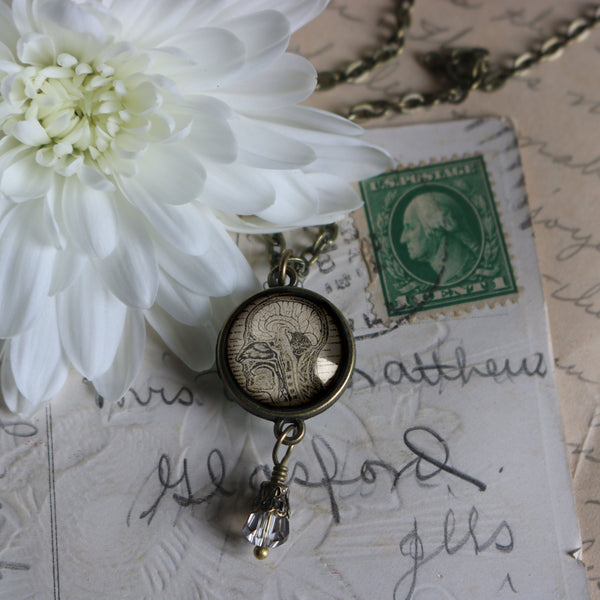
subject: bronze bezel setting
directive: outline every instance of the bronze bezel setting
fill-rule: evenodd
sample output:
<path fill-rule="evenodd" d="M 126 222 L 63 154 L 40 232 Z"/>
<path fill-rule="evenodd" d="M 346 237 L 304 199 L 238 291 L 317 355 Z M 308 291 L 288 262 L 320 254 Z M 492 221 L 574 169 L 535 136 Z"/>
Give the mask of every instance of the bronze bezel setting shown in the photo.
<path fill-rule="evenodd" d="M 241 304 L 230 316 L 221 330 L 217 343 L 216 361 L 219 375 L 224 385 L 227 396 L 251 413 L 267 420 L 307 419 L 321 413 L 330 407 L 341 397 L 351 378 L 355 363 L 355 346 L 353 334 L 347 321 L 340 311 L 334 305 L 321 295 L 303 288 L 287 286 L 279 286 L 266 289 L 253 295 Z M 229 362 L 227 342 L 230 332 L 248 306 L 271 297 L 281 300 L 301 298 L 324 310 L 332 320 L 339 332 L 341 348 L 340 362 L 337 371 L 321 393 L 301 404 L 290 406 L 271 406 L 255 398 L 239 384 L 232 371 Z"/>

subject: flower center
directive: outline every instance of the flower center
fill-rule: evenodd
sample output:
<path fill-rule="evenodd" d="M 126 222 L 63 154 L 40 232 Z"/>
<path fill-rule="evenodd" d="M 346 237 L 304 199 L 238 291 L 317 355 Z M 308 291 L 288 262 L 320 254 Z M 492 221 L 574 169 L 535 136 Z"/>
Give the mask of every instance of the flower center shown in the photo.
<path fill-rule="evenodd" d="M 115 64 L 82 62 L 68 54 L 60 54 L 55 65 L 45 66 L 25 65 L 12 79 L 7 100 L 14 109 L 0 118 L 0 127 L 5 135 L 12 135 L 25 144 L 38 149 L 36 159 L 39 164 L 48 167 L 61 167 L 76 160 L 96 167 L 108 174 L 111 170 L 107 165 L 111 154 L 120 149 L 114 142 L 124 135 L 128 138 L 150 130 L 149 117 L 158 107 L 155 88 L 136 70 L 144 64 L 128 64 L 136 59 L 130 56 Z"/>

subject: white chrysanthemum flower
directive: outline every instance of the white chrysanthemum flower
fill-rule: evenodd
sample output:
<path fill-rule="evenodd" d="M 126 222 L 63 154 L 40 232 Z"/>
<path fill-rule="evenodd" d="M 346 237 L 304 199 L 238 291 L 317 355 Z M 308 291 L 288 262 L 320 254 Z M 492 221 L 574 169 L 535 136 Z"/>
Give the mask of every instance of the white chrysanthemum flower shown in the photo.
<path fill-rule="evenodd" d="M 361 128 L 327 112 L 296 106 L 313 92 L 317 75 L 308 60 L 285 52 L 292 32 L 321 12 L 325 0 L 0 0 L 0 336 L 3 340 L 1 380 L 4 399 L 11 410 L 25 412 L 56 394 L 64 383 L 70 364 L 92 381 L 100 394 L 112 400 L 123 395 L 142 365 L 146 319 L 168 345 L 191 369 L 202 370 L 212 365 L 214 341 L 224 308 L 217 298 L 243 296 L 255 285 L 251 271 L 225 229 L 258 232 L 333 221 L 359 205 L 359 198 L 349 183 L 390 167 L 388 155 L 357 140 Z"/>

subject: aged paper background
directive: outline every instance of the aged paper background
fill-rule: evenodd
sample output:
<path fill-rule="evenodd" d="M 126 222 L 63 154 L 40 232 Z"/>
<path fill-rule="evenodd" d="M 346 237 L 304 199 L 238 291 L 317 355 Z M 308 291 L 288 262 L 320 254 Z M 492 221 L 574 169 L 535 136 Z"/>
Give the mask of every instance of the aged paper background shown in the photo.
<path fill-rule="evenodd" d="M 462 174 L 441 164 L 446 156 L 480 154 L 492 186 L 519 289 L 518 299 L 461 311 L 451 316 L 386 326 L 372 312 L 372 298 L 364 292 L 371 278 L 362 250 L 368 243 L 355 228 L 360 215 L 342 220 L 337 242 L 320 257 L 305 286 L 331 299 L 352 323 L 357 347 L 356 371 L 342 401 L 309 423 L 307 437 L 294 451 L 290 465 L 292 513 L 290 540 L 258 564 L 241 532 L 257 483 L 268 475 L 273 441 L 269 424 L 227 401 L 214 369 L 198 374 L 185 369 L 153 334 L 149 337 L 143 370 L 121 402 L 105 402 L 74 372 L 63 392 L 26 422 L 0 412 L 0 600 L 113 600 L 319 599 L 470 600 L 505 598 L 584 600 L 589 597 L 584 563 L 574 559 L 581 547 L 553 372 L 542 288 L 516 136 L 508 118 L 488 118 L 370 130 L 367 135 L 402 160 L 408 147 L 415 162 L 438 163 L 440 180 L 478 201 Z M 256 235 L 236 238 L 264 278 L 264 245 Z M 307 233 L 298 230 L 287 238 L 294 248 Z"/>
<path fill-rule="evenodd" d="M 458 117 L 508 115 L 516 122 L 550 321 L 565 434 L 583 542 L 581 557 L 586 563 L 592 598 L 600 598 L 600 360 L 600 209 L 598 181 L 600 177 L 600 31 L 595 30 L 585 41 L 571 45 L 558 59 L 544 63 L 510 82 L 493 94 L 474 92 L 464 104 L 417 111 L 410 115 L 392 115 L 363 125 L 377 127 L 440 121 Z M 557 29 L 589 10 L 590 3 L 571 0 L 424 0 L 416 3 L 404 54 L 364 81 L 315 95 L 309 104 L 338 112 L 359 101 L 388 97 L 411 90 L 432 92 L 437 85 L 418 64 L 418 55 L 444 45 L 489 47 L 493 61 L 509 60 L 555 33 Z M 333 0 L 323 16 L 299 33 L 294 46 L 322 69 L 340 66 L 384 40 L 385 23 L 394 23 L 389 0 Z"/>
<path fill-rule="evenodd" d="M 202 379 L 202 399 L 194 395 L 200 376 L 186 370 L 151 335 L 145 364 L 152 369 L 122 403 L 107 405 L 79 377 L 73 377 L 52 407 L 38 412 L 30 424 L 1 419 L 0 474 L 3 490 L 0 507 L 0 546 L 11 550 L 0 558 L 0 600 L 44 597 L 67 600 L 74 590 L 83 590 L 76 599 L 105 597 L 119 587 L 121 598 L 192 598 L 222 598 L 222 586 L 236 588 L 234 597 L 246 598 L 252 585 L 272 598 L 339 598 L 336 590 L 320 586 L 321 581 L 345 580 L 336 566 L 340 548 L 357 564 L 346 576 L 357 578 L 357 589 L 370 583 L 361 578 L 365 564 L 396 579 L 413 554 L 418 558 L 417 528 L 406 530 L 404 550 L 384 523 L 369 533 L 390 555 L 360 556 L 360 540 L 354 539 L 353 518 L 371 506 L 369 486 L 327 491 L 328 479 L 310 481 L 298 493 L 297 523 L 307 534 L 286 545 L 262 571 L 247 563 L 249 547 L 229 532 L 239 530 L 239 506 L 249 504 L 248 472 L 267 457 L 272 444 L 270 426 L 212 398 L 221 396 L 221 385 L 213 373 Z M 367 122 L 366 127 L 387 127 L 494 115 L 507 116 L 516 123 L 552 333 L 565 436 L 583 542 L 572 554 L 585 562 L 592 598 L 600 600 L 600 489 L 597 483 L 600 466 L 600 328 L 600 248 L 598 188 L 600 148 L 599 30 L 566 50 L 560 60 L 544 63 L 492 95 L 475 92 L 465 103 Z M 579 16 L 589 4 L 574 0 L 417 0 L 405 53 L 362 82 L 312 96 L 308 104 L 341 112 L 351 103 L 413 90 L 433 91 L 437 84 L 418 66 L 417 55 L 444 45 L 488 46 L 495 61 L 510 58 L 553 34 L 563 23 Z M 294 38 L 291 49 L 310 57 L 319 69 L 332 68 L 372 49 L 386 37 L 385 23 L 396 0 L 333 0 L 323 15 Z M 353 391 L 359 401 L 340 404 L 340 412 L 323 414 L 319 428 L 339 450 L 336 456 L 318 435 L 297 454 L 306 463 L 320 461 L 325 474 L 343 463 L 341 479 L 361 467 L 361 459 L 387 447 L 381 440 L 336 438 L 335 431 L 352 431 L 358 420 L 349 409 L 370 393 L 366 377 Z M 522 555 L 556 554 L 556 547 L 521 538 L 512 560 L 520 559 L 511 579 L 501 560 L 496 594 L 511 597 L 520 584 L 514 573 L 552 566 L 531 564 Z M 477 556 L 476 513 L 469 513 L 465 552 L 450 576 L 482 578 L 484 571 L 470 572 L 472 551 Z M 458 438 L 464 433 L 451 413 L 429 410 L 425 417 Z M 482 510 L 478 533 L 480 541 L 504 509 L 501 503 Z M 380 493 L 387 481 L 380 475 L 376 509 L 393 512 L 403 496 Z M 359 423 L 373 433 L 385 428 L 386 418 L 365 411 Z M 438 325 L 433 322 L 407 342 L 411 348 L 438 336 Z M 478 468 L 476 457 L 452 446 L 456 465 Z M 493 553 L 508 545 L 505 528 L 487 545 Z M 460 504 L 454 493 L 468 495 L 469 485 L 457 482 L 445 501 Z M 412 389 L 398 406 L 411 418 L 415 403 Z M 345 293 L 349 313 L 361 311 L 359 294 Z M 341 509 L 344 527 L 336 530 L 323 529 Z M 531 469 L 531 496 L 546 505 Z M 299 571 L 311 574 L 304 589 L 293 589 Z M 525 449 L 538 447 L 534 435 L 517 440 Z M 406 483 L 413 498 L 423 489 L 416 480 Z M 456 542 L 468 512 L 456 516 Z M 315 557 L 309 543 L 322 537 L 322 549 Z M 462 414 L 475 431 L 479 414 Z M 511 448 L 506 460 L 518 464 L 519 454 Z M 496 568 L 482 552 L 479 565 Z M 244 573 L 222 566 L 244 563 Z M 407 597 L 406 589 L 397 586 L 395 597 Z M 293 547 L 296 557 L 286 563 L 286 553 Z M 541 458 L 528 455 L 528 468 Z M 198 579 L 211 591 L 197 591 Z M 80 441 L 70 446 L 63 442 L 73 436 Z M 356 243 L 348 228 L 346 244 Z M 384 597 L 376 592 L 361 597 Z M 406 573 L 398 583 L 407 586 Z"/>

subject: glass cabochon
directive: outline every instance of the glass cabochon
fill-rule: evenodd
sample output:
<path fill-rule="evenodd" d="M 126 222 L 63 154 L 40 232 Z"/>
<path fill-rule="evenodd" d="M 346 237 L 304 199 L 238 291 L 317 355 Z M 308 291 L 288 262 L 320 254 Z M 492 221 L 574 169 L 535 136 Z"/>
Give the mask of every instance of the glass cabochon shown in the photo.
<path fill-rule="evenodd" d="M 353 340 L 347 324 L 336 308 L 319 295 L 297 288 L 272 288 L 254 296 L 239 307 L 225 326 L 219 342 L 219 371 L 235 397 L 248 409 L 268 418 L 293 413 L 301 417 L 305 406 L 312 415 L 322 410 L 338 397 L 350 376 L 353 364 Z M 248 402 L 256 404 L 257 408 L 249 407 Z"/>

